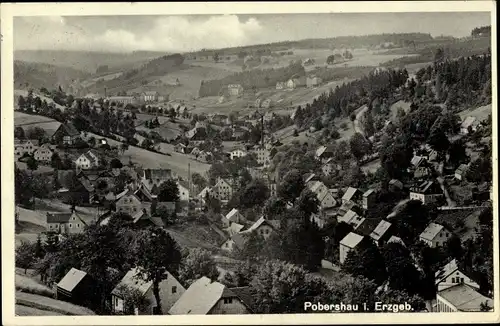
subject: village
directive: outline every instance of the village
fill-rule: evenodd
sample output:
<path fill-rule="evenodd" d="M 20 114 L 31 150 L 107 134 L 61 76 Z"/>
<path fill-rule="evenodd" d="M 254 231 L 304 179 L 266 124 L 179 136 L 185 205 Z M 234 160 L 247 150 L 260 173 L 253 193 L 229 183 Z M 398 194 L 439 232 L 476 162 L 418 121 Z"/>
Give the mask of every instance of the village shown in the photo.
<path fill-rule="evenodd" d="M 456 312 L 489 311 L 493 308 L 493 203 L 491 89 L 491 53 L 450 59 L 441 54 L 410 76 L 407 69 L 376 67 L 363 76 L 319 94 L 307 103 L 287 103 L 273 111 L 278 103 L 270 92 L 323 87 L 327 82 L 313 73 L 288 76 L 259 93 L 236 83 L 223 85 L 217 95 L 219 104 L 245 99 L 245 111 L 235 107 L 231 113 L 208 111 L 188 101 L 178 101 L 154 90 L 132 95 L 89 94 L 81 97 L 59 90 L 31 90 L 15 99 L 17 116 L 52 119 L 34 123 L 16 124 L 14 145 L 16 200 L 16 287 L 19 306 L 38 307 L 64 301 L 91 315 L 177 315 L 303 313 L 304 302 L 317 298 L 359 303 L 369 296 L 368 311 L 374 311 L 375 302 L 409 302 L 417 312 Z M 346 62 L 354 57 L 348 50 L 324 60 Z M 151 164 L 144 164 L 139 157 L 152 154 Z M 306 58 L 299 63 L 305 67 L 315 62 Z M 51 131 L 42 124 L 59 122 Z M 191 53 L 188 60 L 203 60 Z M 37 283 L 33 290 L 22 284 Z M 168 137 L 159 133 L 170 127 Z"/>

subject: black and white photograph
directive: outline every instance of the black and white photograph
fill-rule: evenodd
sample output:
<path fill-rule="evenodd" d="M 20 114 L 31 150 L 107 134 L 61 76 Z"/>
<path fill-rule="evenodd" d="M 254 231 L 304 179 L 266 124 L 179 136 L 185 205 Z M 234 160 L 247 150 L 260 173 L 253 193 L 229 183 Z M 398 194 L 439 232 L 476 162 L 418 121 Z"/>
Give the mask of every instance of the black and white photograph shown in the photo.
<path fill-rule="evenodd" d="M 445 321 L 498 321 L 498 239 L 496 89 L 496 27 L 495 4 L 489 1 L 445 2 L 430 12 L 409 2 L 365 3 L 344 11 L 339 2 L 317 12 L 306 2 L 263 4 L 211 3 L 196 9 L 196 3 L 159 4 L 147 3 L 107 3 L 101 11 L 91 4 L 68 4 L 2 4 L 2 137 L 2 186 L 2 226 L 2 259 L 12 266 L 2 268 L 11 278 L 7 295 L 12 297 L 10 324 L 53 323 L 59 318 L 135 316 L 134 323 L 150 317 L 155 323 L 169 324 L 188 316 L 203 316 L 197 323 L 209 322 L 208 315 L 233 315 L 219 323 L 263 323 L 267 316 L 280 316 L 280 323 L 290 323 L 296 314 L 302 314 L 304 324 L 322 318 L 324 324 L 373 312 L 373 320 L 405 314 L 407 324 L 436 316 Z"/>

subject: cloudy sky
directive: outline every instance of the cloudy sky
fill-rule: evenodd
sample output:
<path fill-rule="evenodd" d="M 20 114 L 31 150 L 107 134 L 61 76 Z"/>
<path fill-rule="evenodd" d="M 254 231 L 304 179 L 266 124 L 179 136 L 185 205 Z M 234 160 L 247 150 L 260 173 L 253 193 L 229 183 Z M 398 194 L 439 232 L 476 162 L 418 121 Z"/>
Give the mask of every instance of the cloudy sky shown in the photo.
<path fill-rule="evenodd" d="M 472 28 L 490 24 L 490 13 L 462 13 L 342 13 L 330 14 L 208 15 L 172 16 L 48 16 L 15 17 L 14 22 L 14 46 L 15 50 L 38 49 L 54 49 L 123 52 L 143 50 L 154 51 L 190 51 L 205 48 L 219 48 L 299 39 L 400 32 L 416 32 L 429 33 L 434 36 L 447 35 L 458 37 L 470 35 Z"/>

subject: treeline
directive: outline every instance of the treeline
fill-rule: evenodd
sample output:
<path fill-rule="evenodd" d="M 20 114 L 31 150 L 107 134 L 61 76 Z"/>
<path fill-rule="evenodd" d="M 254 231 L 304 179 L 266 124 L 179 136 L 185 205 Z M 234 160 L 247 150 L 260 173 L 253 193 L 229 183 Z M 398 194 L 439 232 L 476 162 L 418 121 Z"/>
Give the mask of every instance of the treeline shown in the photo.
<path fill-rule="evenodd" d="M 305 76 L 305 72 L 304 68 L 300 62 L 294 62 L 286 67 L 275 69 L 257 70 L 245 71 L 228 76 L 222 79 L 206 81 L 202 81 L 199 92 L 199 97 L 214 96 L 219 95 L 222 89 L 229 84 L 238 84 L 242 85 L 244 89 L 257 89 L 262 88 L 275 87 L 277 82 L 283 82 L 295 75 L 300 76 Z"/>
<path fill-rule="evenodd" d="M 481 26 L 483 27 L 478 27 L 473 29 L 471 33 L 472 38 L 473 37 L 482 36 L 490 36 L 491 34 L 491 26 Z"/>
<path fill-rule="evenodd" d="M 338 117 L 345 117 L 350 115 L 357 109 L 363 105 L 370 105 L 377 98 L 384 99 L 390 97 L 396 89 L 404 85 L 408 77 L 408 72 L 405 70 L 393 70 L 389 70 L 370 74 L 362 78 L 337 87 L 328 93 L 324 93 L 310 104 L 309 103 L 304 107 L 298 107 L 295 117 L 295 123 L 300 126 L 308 126 L 316 119 L 327 113 L 327 123 L 332 121 Z"/>

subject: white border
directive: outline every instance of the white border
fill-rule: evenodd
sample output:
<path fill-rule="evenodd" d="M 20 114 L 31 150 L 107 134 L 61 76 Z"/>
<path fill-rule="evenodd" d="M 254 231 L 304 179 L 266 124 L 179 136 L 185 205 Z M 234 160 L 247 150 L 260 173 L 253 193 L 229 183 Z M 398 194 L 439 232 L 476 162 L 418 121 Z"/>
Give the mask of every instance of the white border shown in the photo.
<path fill-rule="evenodd" d="M 2 100 L 2 132 L 1 136 L 2 160 L 1 168 L 2 174 L 2 308 L 3 325 L 131 325 L 178 325 L 201 324 L 213 325 L 232 324 L 316 324 L 320 323 L 353 324 L 407 323 L 411 324 L 434 323 L 492 323 L 500 321 L 499 281 L 494 284 L 494 312 L 484 313 L 408 313 L 386 314 L 381 313 L 357 314 L 236 315 L 200 316 L 147 316 L 135 317 L 131 316 L 117 317 L 15 317 L 14 312 L 14 225 L 13 128 L 13 16 L 86 15 L 169 15 L 192 14 L 259 14 L 363 12 L 463 12 L 482 11 L 491 12 L 492 38 L 492 95 L 493 145 L 497 142 L 497 88 L 496 5 L 494 1 L 395 1 L 382 3 L 372 2 L 290 2 L 285 4 L 281 2 L 209 3 L 205 2 L 191 3 L 41 3 L 1 4 L 1 24 L 2 42 L 1 46 Z M 498 258 L 498 202 L 494 202 L 494 253 L 494 274 L 498 280 L 499 271 Z M 498 157 L 497 147 L 493 146 L 493 159 L 494 199 L 498 196 Z"/>

